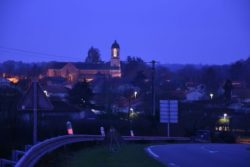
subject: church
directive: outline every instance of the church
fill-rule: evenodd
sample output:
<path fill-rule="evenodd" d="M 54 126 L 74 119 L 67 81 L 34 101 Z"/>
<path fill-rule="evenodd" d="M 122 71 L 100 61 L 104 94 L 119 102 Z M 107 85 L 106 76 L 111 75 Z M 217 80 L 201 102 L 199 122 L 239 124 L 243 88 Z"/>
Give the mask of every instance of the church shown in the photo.
<path fill-rule="evenodd" d="M 120 51 L 120 47 L 116 40 L 111 46 L 111 57 L 110 62 L 94 63 L 73 62 L 56 62 L 51 64 L 47 71 L 47 76 L 50 77 L 61 77 L 66 79 L 67 81 L 72 82 L 80 81 L 86 79 L 87 81 L 91 81 L 97 77 L 100 76 L 115 78 L 117 77 L 120 78 L 121 76 L 121 72 Z"/>

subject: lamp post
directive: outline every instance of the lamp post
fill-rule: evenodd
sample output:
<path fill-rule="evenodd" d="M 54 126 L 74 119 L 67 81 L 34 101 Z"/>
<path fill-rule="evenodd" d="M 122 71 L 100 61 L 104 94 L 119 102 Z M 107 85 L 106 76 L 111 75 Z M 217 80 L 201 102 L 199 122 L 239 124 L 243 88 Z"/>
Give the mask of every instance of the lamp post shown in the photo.
<path fill-rule="evenodd" d="M 155 65 L 156 61 L 154 60 L 152 60 L 151 64 L 152 62 L 152 89 L 151 87 L 152 91 L 152 114 L 155 119 L 156 114 L 155 99 L 156 99 L 155 90 Z"/>
<path fill-rule="evenodd" d="M 225 126 L 225 131 L 229 130 L 229 125 L 230 121 L 227 113 L 224 113 L 223 115 L 223 119 L 226 125 Z"/>
<path fill-rule="evenodd" d="M 128 116 L 130 119 L 131 107 L 131 101 L 133 98 L 133 96 L 135 100 L 136 99 L 138 94 L 138 91 L 134 91 L 132 95 L 129 95 L 128 100 Z M 131 93 L 132 93 L 132 92 L 131 91 Z"/>
<path fill-rule="evenodd" d="M 129 119 L 130 123 L 130 134 L 133 138 L 134 134 L 133 127 L 132 126 L 133 120 L 136 116 L 136 113 L 135 113 L 133 108 L 130 108 L 130 112 L 131 110 L 129 117 L 130 121 Z"/>
<path fill-rule="evenodd" d="M 130 122 L 130 132 L 132 129 L 132 122 L 133 116 L 134 112 L 133 114 L 134 110 L 133 108 L 130 108 L 129 120 Z"/>
<path fill-rule="evenodd" d="M 132 95 L 130 97 L 129 95 L 128 103 L 129 101 L 128 112 L 128 116 L 130 131 L 130 135 L 133 136 L 134 136 L 134 133 L 132 129 L 132 123 L 134 116 L 135 118 L 135 113 L 133 108 L 131 106 L 131 99 L 134 97 L 135 100 L 138 94 L 138 91 L 134 91 Z"/>
<path fill-rule="evenodd" d="M 228 114 L 227 113 L 223 113 L 223 114 L 219 116 L 218 123 L 218 127 L 216 127 L 216 130 L 223 131 L 229 131 L 230 130 L 229 126 L 230 128 L 230 118 Z"/>

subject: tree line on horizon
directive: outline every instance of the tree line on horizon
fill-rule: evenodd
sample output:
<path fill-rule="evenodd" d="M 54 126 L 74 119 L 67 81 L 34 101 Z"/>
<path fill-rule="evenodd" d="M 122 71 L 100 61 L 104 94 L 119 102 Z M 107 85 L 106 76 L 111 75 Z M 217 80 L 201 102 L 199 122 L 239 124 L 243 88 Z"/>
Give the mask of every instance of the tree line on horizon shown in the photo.
<path fill-rule="evenodd" d="M 184 87 L 186 83 L 190 82 L 203 84 L 207 87 L 208 91 L 215 91 L 224 84 L 227 79 L 234 81 L 239 81 L 245 84 L 246 88 L 250 88 L 250 75 L 248 75 L 250 68 L 250 57 L 245 60 L 240 60 L 230 64 L 224 65 L 210 65 L 198 66 L 190 64 L 186 65 L 179 65 L 179 69 L 175 69 L 176 65 L 167 65 L 156 64 L 156 80 L 159 85 L 164 85 L 165 82 L 168 83 L 167 88 L 175 89 Z M 151 80 L 152 69 L 151 68 L 151 64 L 147 63 L 140 57 L 128 56 L 126 60 L 121 62 L 122 68 L 122 78 L 126 78 L 124 80 L 138 85 L 144 79 Z M 13 61 L 11 60 L 0 63 L 0 73 L 4 73 L 11 76 L 15 75 L 31 77 L 33 76 L 37 76 L 41 74 L 45 74 L 48 68 L 53 62 L 26 63 L 19 61 Z M 85 63 L 102 63 L 99 50 L 96 48 L 91 47 L 85 60 Z"/>

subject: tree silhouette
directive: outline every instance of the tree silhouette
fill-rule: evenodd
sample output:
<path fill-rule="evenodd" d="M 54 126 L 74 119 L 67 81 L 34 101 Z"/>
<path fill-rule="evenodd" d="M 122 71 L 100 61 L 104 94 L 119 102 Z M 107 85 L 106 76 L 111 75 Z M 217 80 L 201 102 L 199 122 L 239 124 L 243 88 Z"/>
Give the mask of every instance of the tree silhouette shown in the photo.
<path fill-rule="evenodd" d="M 231 100 L 231 95 L 233 87 L 232 85 L 232 81 L 231 80 L 227 80 L 224 85 L 223 87 L 224 91 L 224 95 L 226 104 L 229 104 Z"/>
<path fill-rule="evenodd" d="M 201 79 L 202 83 L 206 85 L 208 91 L 216 92 L 218 90 L 220 81 L 219 80 L 220 77 L 217 75 L 219 75 L 215 67 L 211 66 L 210 67 L 206 68 L 208 67 L 203 68 Z"/>
<path fill-rule="evenodd" d="M 88 52 L 88 54 L 85 60 L 86 63 L 94 64 L 102 62 L 101 61 L 101 59 L 99 50 L 97 48 L 91 47 Z"/>
<path fill-rule="evenodd" d="M 85 80 L 82 82 L 77 82 L 74 86 L 69 92 L 69 101 L 72 103 L 77 105 L 81 107 L 85 107 L 89 105 L 90 103 L 90 101 L 93 95 L 93 93 L 90 87 L 88 82 Z"/>

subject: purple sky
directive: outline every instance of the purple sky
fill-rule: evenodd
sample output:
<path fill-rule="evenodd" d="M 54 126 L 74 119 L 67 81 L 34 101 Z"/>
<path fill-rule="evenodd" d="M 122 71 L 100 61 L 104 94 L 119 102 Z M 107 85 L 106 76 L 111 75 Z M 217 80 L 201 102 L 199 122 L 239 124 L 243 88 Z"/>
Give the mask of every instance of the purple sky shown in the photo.
<path fill-rule="evenodd" d="M 0 0 L 0 62 L 11 59 L 14 60 L 21 60 L 26 62 L 37 61 L 48 61 L 52 60 L 63 61 L 82 61 L 85 59 L 88 49 L 92 46 L 99 48 L 103 60 L 109 60 L 110 56 L 110 46 L 116 38 L 121 48 L 121 57 L 123 60 L 128 56 L 137 56 L 142 58 L 147 61 L 154 59 L 163 63 L 170 63 L 221 64 L 230 63 L 236 60 L 247 58 L 250 54 L 250 0 L 118 0 L 39 0 Z M 18 51 L 5 48 L 13 48 L 36 52 L 47 53 L 43 55 Z"/>

